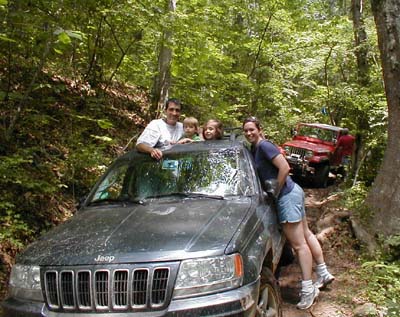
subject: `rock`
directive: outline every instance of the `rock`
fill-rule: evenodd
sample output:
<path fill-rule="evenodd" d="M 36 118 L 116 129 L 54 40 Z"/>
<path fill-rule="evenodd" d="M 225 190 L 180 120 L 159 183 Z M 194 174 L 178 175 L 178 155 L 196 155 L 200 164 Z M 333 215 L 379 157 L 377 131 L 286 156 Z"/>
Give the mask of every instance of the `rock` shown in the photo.
<path fill-rule="evenodd" d="M 370 254 L 374 254 L 376 252 L 377 248 L 377 244 L 373 236 L 365 230 L 356 218 L 352 217 L 351 218 L 351 225 L 354 233 L 357 239 L 363 243 L 367 248 L 367 249 Z"/>
<path fill-rule="evenodd" d="M 353 317 L 374 317 L 378 316 L 378 312 L 379 313 L 375 304 L 371 303 L 366 303 L 362 305 L 357 307 L 354 311 L 354 313 Z"/>

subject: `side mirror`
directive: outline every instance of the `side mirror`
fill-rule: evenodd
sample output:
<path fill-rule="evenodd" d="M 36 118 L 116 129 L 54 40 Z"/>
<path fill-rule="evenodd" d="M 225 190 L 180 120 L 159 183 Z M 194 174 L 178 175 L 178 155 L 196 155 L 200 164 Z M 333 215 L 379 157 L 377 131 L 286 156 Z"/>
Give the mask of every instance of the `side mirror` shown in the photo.
<path fill-rule="evenodd" d="M 275 179 L 269 179 L 265 181 L 263 185 L 263 188 L 268 195 L 271 196 L 276 199 L 278 198 L 280 192 L 279 188 L 279 184 L 277 180 Z"/>

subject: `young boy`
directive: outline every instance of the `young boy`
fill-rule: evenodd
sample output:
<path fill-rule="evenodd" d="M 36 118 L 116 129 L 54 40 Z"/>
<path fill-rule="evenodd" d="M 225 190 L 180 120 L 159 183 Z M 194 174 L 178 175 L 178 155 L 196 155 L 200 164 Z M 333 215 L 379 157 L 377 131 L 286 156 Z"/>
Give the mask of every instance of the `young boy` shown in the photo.
<path fill-rule="evenodd" d="M 183 124 L 184 135 L 183 136 L 177 143 L 181 144 L 186 143 L 190 143 L 196 141 L 201 141 L 201 139 L 198 133 L 199 125 L 198 121 L 196 118 L 192 117 L 188 117 L 184 119 Z"/>

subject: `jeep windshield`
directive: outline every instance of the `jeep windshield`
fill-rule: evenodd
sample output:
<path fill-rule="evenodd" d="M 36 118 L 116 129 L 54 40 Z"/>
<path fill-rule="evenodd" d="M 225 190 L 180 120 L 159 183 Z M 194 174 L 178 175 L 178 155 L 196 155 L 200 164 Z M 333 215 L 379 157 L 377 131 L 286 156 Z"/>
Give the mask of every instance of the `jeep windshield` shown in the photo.
<path fill-rule="evenodd" d="M 303 137 L 317 139 L 327 142 L 334 142 L 336 139 L 336 132 L 334 131 L 329 130 L 316 127 L 301 125 L 300 127 L 299 125 L 297 132 L 296 137 Z"/>
<path fill-rule="evenodd" d="M 198 151 L 164 154 L 163 160 L 157 161 L 146 155 L 137 155 L 131 160 L 124 160 L 112 166 L 95 189 L 89 204 L 129 202 L 138 203 L 151 199 L 159 199 L 168 197 L 175 198 L 199 198 L 222 199 L 231 196 L 246 196 L 254 194 L 252 179 L 247 175 L 250 175 L 248 161 L 244 159 L 244 155 L 239 149 L 225 149 L 219 150 Z"/>

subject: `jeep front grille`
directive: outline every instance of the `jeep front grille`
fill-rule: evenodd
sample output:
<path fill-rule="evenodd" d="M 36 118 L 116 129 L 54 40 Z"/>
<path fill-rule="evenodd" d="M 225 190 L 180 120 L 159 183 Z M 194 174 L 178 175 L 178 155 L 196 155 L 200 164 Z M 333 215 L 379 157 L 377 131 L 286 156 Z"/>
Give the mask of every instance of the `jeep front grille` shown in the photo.
<path fill-rule="evenodd" d="M 289 146 L 285 149 L 287 149 L 287 156 L 294 156 L 298 158 L 304 159 L 307 150 L 302 148 L 292 147 L 293 146 Z"/>
<path fill-rule="evenodd" d="M 50 310 L 59 311 L 75 311 L 79 312 L 102 311 L 142 311 L 159 308 L 160 309 L 166 306 L 171 296 L 173 286 L 172 284 L 175 279 L 178 266 L 176 263 L 169 263 L 166 265 L 132 266 L 126 265 L 123 267 L 117 266 L 78 268 L 46 268 L 43 273 L 44 279 L 44 286 L 46 302 Z"/>

